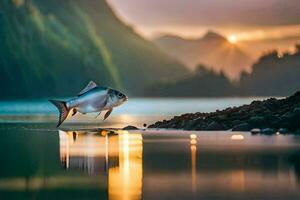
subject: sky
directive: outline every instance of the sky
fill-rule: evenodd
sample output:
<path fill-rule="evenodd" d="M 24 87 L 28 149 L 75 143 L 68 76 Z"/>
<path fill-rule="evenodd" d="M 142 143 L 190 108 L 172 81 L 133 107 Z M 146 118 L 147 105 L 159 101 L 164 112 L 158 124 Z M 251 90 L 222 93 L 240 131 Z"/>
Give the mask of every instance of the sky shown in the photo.
<path fill-rule="evenodd" d="M 199 37 L 204 34 L 207 30 L 215 30 L 235 42 L 241 41 L 265 40 L 295 37 L 300 37 L 300 0 L 107 0 L 119 17 L 134 28 L 139 33 L 145 37 L 152 38 L 162 34 L 168 33 L 177 35 L 188 38 L 194 38 Z"/>

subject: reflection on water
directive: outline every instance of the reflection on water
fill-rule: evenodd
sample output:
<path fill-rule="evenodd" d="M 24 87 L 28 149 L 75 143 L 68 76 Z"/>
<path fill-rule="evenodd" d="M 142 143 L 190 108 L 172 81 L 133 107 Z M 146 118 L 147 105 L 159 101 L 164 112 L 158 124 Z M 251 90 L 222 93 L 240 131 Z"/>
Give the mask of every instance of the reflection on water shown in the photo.
<path fill-rule="evenodd" d="M 270 199 L 300 199 L 300 138 L 296 136 L 285 136 L 281 135 L 267 136 L 252 136 L 248 133 L 214 132 L 183 132 L 157 131 L 135 132 L 119 131 L 115 133 L 104 131 L 95 132 L 79 131 L 41 132 L 30 129 L 9 129 L 1 133 L 0 148 L 0 199 L 108 199 L 112 200 L 151 199 Z"/>
<path fill-rule="evenodd" d="M 196 141 L 197 136 L 195 134 L 191 134 L 190 136 L 191 140 L 191 148 L 190 146 L 191 150 L 191 166 L 192 182 L 192 190 L 195 194 L 196 190 L 196 165 L 197 159 L 196 161 L 197 156 L 196 153 L 197 149 L 196 145 L 197 143 L 197 139 Z"/>
<path fill-rule="evenodd" d="M 142 195 L 142 182 L 143 172 L 142 153 L 143 149 L 142 144 L 142 138 L 141 134 L 131 134 L 126 133 L 118 135 L 119 151 L 119 166 L 114 166 L 116 167 L 109 168 L 108 180 L 108 192 L 110 200 L 114 200 L 127 199 L 125 200 L 141 199 Z"/>
<path fill-rule="evenodd" d="M 119 131 L 117 135 L 109 135 L 106 131 L 102 131 L 100 135 L 96 133 L 77 132 L 73 131 L 69 132 L 59 131 L 60 151 L 60 157 L 62 165 L 67 169 L 79 169 L 91 175 L 94 175 L 98 173 L 107 173 L 108 194 L 109 200 L 114 200 L 125 199 L 129 200 L 134 199 L 141 199 L 142 195 L 142 178 L 143 174 L 142 157 L 142 153 L 143 149 L 142 144 L 142 137 L 141 133 L 134 133 L 130 134 L 126 131 Z"/>
<path fill-rule="evenodd" d="M 85 172 L 90 175 L 94 175 L 94 174 L 102 172 L 106 167 L 106 137 L 97 137 L 91 134 L 84 132 L 77 132 L 73 131 L 69 132 L 59 131 L 60 155 L 61 162 L 65 169 L 79 169 Z"/>
<path fill-rule="evenodd" d="M 202 197 L 205 199 L 299 199 L 300 195 L 299 168 L 299 159 L 300 153 L 299 142 L 299 138 L 295 137 L 277 136 L 251 136 L 250 134 L 240 133 L 231 134 L 228 132 L 209 132 L 195 133 L 187 135 L 179 134 L 172 134 L 165 132 L 167 135 L 160 135 L 144 134 L 143 139 L 144 139 L 143 146 L 144 151 L 143 162 L 144 169 L 143 184 L 143 197 L 150 199 L 198 199 Z"/>
<path fill-rule="evenodd" d="M 271 137 L 267 138 L 263 136 L 256 137 L 239 134 L 198 134 L 176 135 L 168 134 L 170 141 L 163 135 L 132 133 L 121 131 L 116 134 L 76 132 L 66 132 L 60 131 L 60 155 L 63 166 L 69 169 L 79 169 L 91 175 L 102 173 L 107 175 L 108 199 L 141 199 L 147 197 L 151 199 L 179 198 L 196 198 L 201 193 L 213 198 L 216 190 L 222 196 L 226 194 L 239 195 L 246 194 L 251 196 L 251 192 L 261 192 L 276 189 L 276 195 L 284 195 L 286 190 L 292 193 L 291 198 L 299 193 L 299 186 L 291 158 L 299 155 L 297 143 L 292 144 L 289 138 L 277 136 L 277 138 Z M 143 158 L 143 147 L 145 154 Z M 263 195 L 267 198 L 268 194 Z"/>

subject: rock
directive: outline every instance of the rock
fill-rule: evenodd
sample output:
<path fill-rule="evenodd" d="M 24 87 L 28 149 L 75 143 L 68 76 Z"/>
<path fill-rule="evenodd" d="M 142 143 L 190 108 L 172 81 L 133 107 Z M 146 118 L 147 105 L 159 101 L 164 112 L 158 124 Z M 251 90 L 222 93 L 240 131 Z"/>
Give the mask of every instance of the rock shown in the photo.
<path fill-rule="evenodd" d="M 208 125 L 206 129 L 207 130 L 222 130 L 226 129 L 223 125 L 217 122 L 214 121 L 209 124 Z"/>
<path fill-rule="evenodd" d="M 281 128 L 277 131 L 281 134 L 286 134 L 290 131 L 289 130 L 285 128 Z"/>
<path fill-rule="evenodd" d="M 233 127 L 235 126 L 243 123 L 243 121 L 239 120 L 233 120 L 235 121 L 231 121 L 233 122 L 231 123 Z"/>
<path fill-rule="evenodd" d="M 243 123 L 239 124 L 233 127 L 232 131 L 250 131 L 251 130 L 251 126 L 247 123 Z"/>
<path fill-rule="evenodd" d="M 252 129 L 251 132 L 253 134 L 257 134 L 261 133 L 261 129 L 260 129 L 254 128 L 256 129 Z"/>
<path fill-rule="evenodd" d="M 273 115 L 268 115 L 264 117 L 265 120 L 263 124 L 264 125 L 269 124 L 266 126 L 273 127 L 279 127 L 280 122 L 281 118 L 277 115 L 271 114 Z"/>
<path fill-rule="evenodd" d="M 223 115 L 221 115 L 217 117 L 218 120 L 223 121 L 227 119 L 227 116 Z"/>
<path fill-rule="evenodd" d="M 231 129 L 234 131 L 249 131 L 253 128 L 265 128 L 260 131 L 264 134 L 274 134 L 280 127 L 283 133 L 287 131 L 293 132 L 300 129 L 300 92 L 298 92 L 293 95 L 284 99 L 278 99 L 272 98 L 261 101 L 254 101 L 249 105 L 243 105 L 243 106 L 227 108 L 224 110 L 208 113 L 203 113 L 199 112 L 193 113 L 188 113 L 176 116 L 169 120 L 164 120 L 156 123 L 149 126 L 149 128 L 171 128 L 189 130 L 226 130 Z M 255 132 L 258 130 L 252 130 Z"/>
<path fill-rule="evenodd" d="M 293 114 L 290 112 L 286 112 L 286 113 L 280 116 L 278 124 L 280 127 L 288 127 L 290 122 L 293 117 Z"/>
<path fill-rule="evenodd" d="M 249 120 L 249 124 L 254 125 L 252 126 L 257 127 L 263 125 L 265 121 L 265 118 L 261 116 L 252 116 Z"/>
<path fill-rule="evenodd" d="M 201 120 L 196 120 L 198 119 L 194 120 L 191 120 L 186 122 L 184 126 L 184 129 L 189 130 L 195 130 L 196 128 L 197 126 L 198 128 L 198 124 L 201 124 Z"/>
<path fill-rule="evenodd" d="M 296 108 L 294 108 L 293 113 L 296 114 L 300 114 L 300 108 L 298 107 Z"/>
<path fill-rule="evenodd" d="M 293 117 L 295 115 L 291 112 L 286 112 L 286 113 L 281 116 L 281 117 L 285 119 L 289 119 Z"/>
<path fill-rule="evenodd" d="M 265 128 L 263 129 L 262 129 L 261 133 L 264 134 L 269 135 L 277 133 L 276 132 L 276 130 L 271 128 Z"/>
<path fill-rule="evenodd" d="M 139 130 L 137 127 L 129 125 L 129 126 L 124 127 L 122 130 Z"/>
<path fill-rule="evenodd" d="M 300 135 L 300 129 L 296 129 L 298 130 L 294 131 L 294 134 L 299 135 Z"/>
<path fill-rule="evenodd" d="M 147 124 L 145 123 L 144 122 L 143 127 L 147 127 Z"/>
<path fill-rule="evenodd" d="M 254 107 L 259 106 L 260 106 L 262 102 L 257 100 L 253 101 L 250 105 Z"/>

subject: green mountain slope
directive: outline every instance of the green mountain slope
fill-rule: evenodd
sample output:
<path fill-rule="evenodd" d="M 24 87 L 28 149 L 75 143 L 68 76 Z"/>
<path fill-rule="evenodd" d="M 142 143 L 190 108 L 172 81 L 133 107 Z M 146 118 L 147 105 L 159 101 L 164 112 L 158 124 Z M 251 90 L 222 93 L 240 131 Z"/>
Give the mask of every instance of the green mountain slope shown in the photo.
<path fill-rule="evenodd" d="M 184 67 L 160 52 L 155 45 L 139 36 L 129 27 L 125 25 L 116 17 L 111 9 L 104 0 L 1 0 L 0 5 L 0 35 L 2 42 L 0 49 L 0 78 L 1 98 L 17 98 L 73 95 L 92 79 L 101 84 L 125 90 L 130 94 L 139 94 L 146 86 L 161 80 L 177 78 L 187 73 Z"/>

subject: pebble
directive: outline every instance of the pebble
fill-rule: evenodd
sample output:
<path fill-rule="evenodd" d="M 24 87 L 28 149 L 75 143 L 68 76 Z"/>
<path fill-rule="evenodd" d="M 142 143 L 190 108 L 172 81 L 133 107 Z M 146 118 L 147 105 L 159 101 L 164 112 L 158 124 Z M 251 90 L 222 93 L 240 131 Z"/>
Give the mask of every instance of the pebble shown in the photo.
<path fill-rule="evenodd" d="M 276 130 L 271 128 L 265 128 L 263 129 L 262 129 L 261 133 L 263 134 L 267 134 L 267 135 L 271 134 L 275 134 L 276 132 Z"/>
<path fill-rule="evenodd" d="M 255 128 L 251 130 L 252 135 L 253 134 L 257 134 L 261 133 L 261 129 L 260 129 Z"/>
<path fill-rule="evenodd" d="M 284 99 L 278 99 L 272 98 L 262 101 L 253 101 L 251 104 L 238 107 L 227 108 L 223 110 L 218 110 L 217 112 L 205 113 L 198 112 L 194 113 L 188 113 L 178 116 L 173 117 L 171 120 L 165 120 L 149 125 L 149 128 L 173 128 L 187 130 L 227 130 L 231 129 L 234 131 L 250 131 L 253 133 L 274 134 L 278 131 L 280 133 L 296 133 L 296 130 L 300 130 L 300 120 L 299 116 L 300 112 L 300 92 L 298 92 L 293 95 Z"/>
<path fill-rule="evenodd" d="M 139 130 L 137 127 L 129 125 L 129 126 L 124 127 L 122 130 Z"/>
<path fill-rule="evenodd" d="M 243 123 L 238 125 L 237 125 L 234 127 L 233 127 L 232 131 L 250 131 L 251 130 L 251 126 L 247 123 Z"/>

